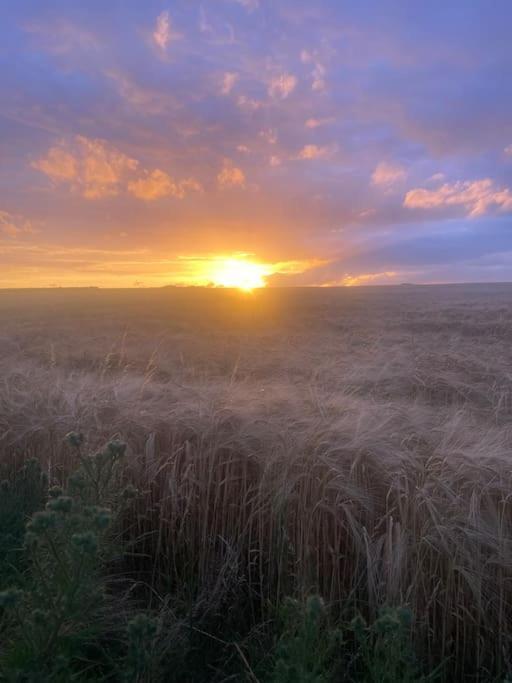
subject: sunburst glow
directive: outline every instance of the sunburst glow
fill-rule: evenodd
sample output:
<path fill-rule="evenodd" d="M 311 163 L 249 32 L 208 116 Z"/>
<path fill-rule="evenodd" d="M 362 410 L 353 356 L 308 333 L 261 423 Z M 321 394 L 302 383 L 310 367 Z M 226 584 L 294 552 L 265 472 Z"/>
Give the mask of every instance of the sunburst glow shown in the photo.
<path fill-rule="evenodd" d="M 216 264 L 212 273 L 211 279 L 214 285 L 224 287 L 232 287 L 248 291 L 266 286 L 265 276 L 270 274 L 272 270 L 267 264 L 260 264 L 244 260 L 231 258 L 222 260 Z"/>

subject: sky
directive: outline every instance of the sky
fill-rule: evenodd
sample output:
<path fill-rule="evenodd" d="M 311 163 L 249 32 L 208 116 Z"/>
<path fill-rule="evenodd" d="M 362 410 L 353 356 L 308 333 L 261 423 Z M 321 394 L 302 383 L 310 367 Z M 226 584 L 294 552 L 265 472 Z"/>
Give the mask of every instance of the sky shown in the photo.
<path fill-rule="evenodd" d="M 508 0 L 183 0 L 163 2 L 159 0 L 22 0 L 0 3 L 0 287 L 53 286 L 137 286 L 230 284 L 228 275 L 245 263 L 256 279 L 269 285 L 344 285 L 512 280 L 512 3 Z"/>

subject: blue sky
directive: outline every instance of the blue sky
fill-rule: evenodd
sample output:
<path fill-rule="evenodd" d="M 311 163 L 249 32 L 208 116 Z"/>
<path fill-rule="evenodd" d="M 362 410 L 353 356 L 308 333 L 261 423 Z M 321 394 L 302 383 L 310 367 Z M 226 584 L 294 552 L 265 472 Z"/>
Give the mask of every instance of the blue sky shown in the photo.
<path fill-rule="evenodd" d="M 0 69 L 3 95 L 0 116 L 0 286 L 63 284 L 137 285 L 205 283 L 212 258 L 244 258 L 264 265 L 268 284 L 373 284 L 402 282 L 499 281 L 512 279 L 512 4 L 507 0 L 394 1 L 210 0 L 78 2 L 47 0 L 4 3 L 1 10 Z"/>

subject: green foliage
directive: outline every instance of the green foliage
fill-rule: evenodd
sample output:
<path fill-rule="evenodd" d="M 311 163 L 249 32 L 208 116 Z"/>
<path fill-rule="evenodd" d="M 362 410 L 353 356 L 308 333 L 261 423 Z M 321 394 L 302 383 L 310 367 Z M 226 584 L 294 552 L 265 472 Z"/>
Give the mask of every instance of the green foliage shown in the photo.
<path fill-rule="evenodd" d="M 355 660 L 356 670 L 355 680 L 367 683 L 410 683 L 434 679 L 434 674 L 427 678 L 422 676 L 415 658 L 411 643 L 411 636 L 412 614 L 408 608 L 392 608 L 386 607 L 381 609 L 377 619 L 371 624 L 367 625 L 361 615 L 353 619 L 350 625 L 350 629 L 354 635 L 356 650 Z"/>
<path fill-rule="evenodd" d="M 157 621 L 149 615 L 142 613 L 137 615 L 129 621 L 127 628 L 128 651 L 121 676 L 125 681 L 155 680 L 158 675 L 158 666 L 159 662 L 155 652 L 156 646 L 156 637 L 158 625 Z"/>
<path fill-rule="evenodd" d="M 19 500 L 32 501 L 22 506 L 15 520 L 23 519 L 25 510 L 39 506 L 48 497 L 45 507 L 33 513 L 26 525 L 24 539 L 24 558 L 26 569 L 18 578 L 18 586 L 0 592 L 0 612 L 2 640 L 0 655 L 0 678 L 15 681 L 101 680 L 101 667 L 109 661 L 101 652 L 106 632 L 113 629 L 103 569 L 112 556 L 114 548 L 111 531 L 112 522 L 126 504 L 126 497 L 119 493 L 120 469 L 119 464 L 126 447 L 118 441 L 110 442 L 104 451 L 93 456 L 82 456 L 81 449 L 84 439 L 72 433 L 67 440 L 78 451 L 80 466 L 68 482 L 67 492 L 56 486 L 49 488 L 35 465 L 30 465 L 30 477 L 23 473 L 18 482 L 31 482 L 31 495 Z M 123 638 L 122 634 L 112 633 L 112 642 Z M 103 500 L 113 504 L 109 509 L 101 504 Z M 92 652 L 96 661 L 91 663 Z M 16 527 L 20 538 L 22 532 Z M 18 483 L 15 491 L 21 490 Z"/>
<path fill-rule="evenodd" d="M 340 656 L 342 641 L 341 632 L 329 626 L 327 611 L 320 596 L 310 596 L 305 603 L 290 599 L 286 600 L 281 611 L 280 635 L 275 650 L 275 665 L 270 680 L 274 683 L 327 683 L 331 678 L 336 662 L 336 656 Z"/>
<path fill-rule="evenodd" d="M 36 459 L 28 459 L 18 472 L 2 480 L 0 484 L 0 586 L 5 585 L 14 580 L 22 565 L 21 549 L 25 530 L 25 524 L 28 517 L 44 506 L 47 490 L 47 478 Z"/>

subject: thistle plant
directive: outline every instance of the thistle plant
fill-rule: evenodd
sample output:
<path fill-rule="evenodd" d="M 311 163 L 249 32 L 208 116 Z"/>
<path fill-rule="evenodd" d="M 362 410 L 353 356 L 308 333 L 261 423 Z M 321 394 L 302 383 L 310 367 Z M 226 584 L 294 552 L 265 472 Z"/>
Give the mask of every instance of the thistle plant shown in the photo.
<path fill-rule="evenodd" d="M 148 614 L 142 613 L 132 618 L 127 625 L 126 634 L 128 649 L 121 676 L 122 679 L 130 683 L 145 680 L 150 681 L 155 680 L 153 675 L 157 666 L 155 651 L 156 636 L 158 628 L 158 622 Z"/>
<path fill-rule="evenodd" d="M 15 473 L 7 473 L 0 483 L 0 588 L 15 579 L 23 563 L 20 551 L 25 531 L 26 518 L 42 508 L 46 499 L 48 480 L 37 459 L 32 458 L 25 461 L 24 465 Z"/>
<path fill-rule="evenodd" d="M 107 615 L 106 584 L 102 571 L 112 555 L 112 523 L 117 514 L 138 493 L 133 488 L 117 494 L 113 489 L 120 479 L 119 463 L 127 447 L 120 441 L 112 441 L 98 454 L 87 456 L 82 455 L 83 437 L 72 432 L 67 441 L 78 451 L 80 467 L 69 479 L 66 489 L 56 486 L 46 487 L 47 501 L 43 509 L 33 513 L 26 525 L 24 540 L 24 550 L 28 569 L 19 580 L 24 590 L 10 588 L 0 593 L 0 618 L 5 636 L 3 647 L 0 651 L 0 678 L 19 680 L 73 680 L 86 665 L 84 655 L 105 628 Z"/>
<path fill-rule="evenodd" d="M 396 608 L 382 607 L 376 620 L 372 624 L 367 624 L 361 615 L 357 615 L 351 622 L 350 629 L 353 633 L 356 647 L 356 654 L 354 663 L 356 668 L 355 680 L 362 680 L 368 683 L 416 683 L 420 681 L 432 681 L 436 679 L 438 671 L 434 671 L 427 678 L 421 674 L 412 648 L 410 636 L 412 623 L 412 613 L 407 607 Z"/>
<path fill-rule="evenodd" d="M 275 663 L 271 678 L 272 683 L 326 683 L 331 680 L 335 661 L 342 644 L 341 632 L 329 625 L 327 610 L 321 597 L 314 595 L 308 598 L 305 603 L 290 599 L 285 600 L 280 613 L 280 636 L 275 649 Z"/>

